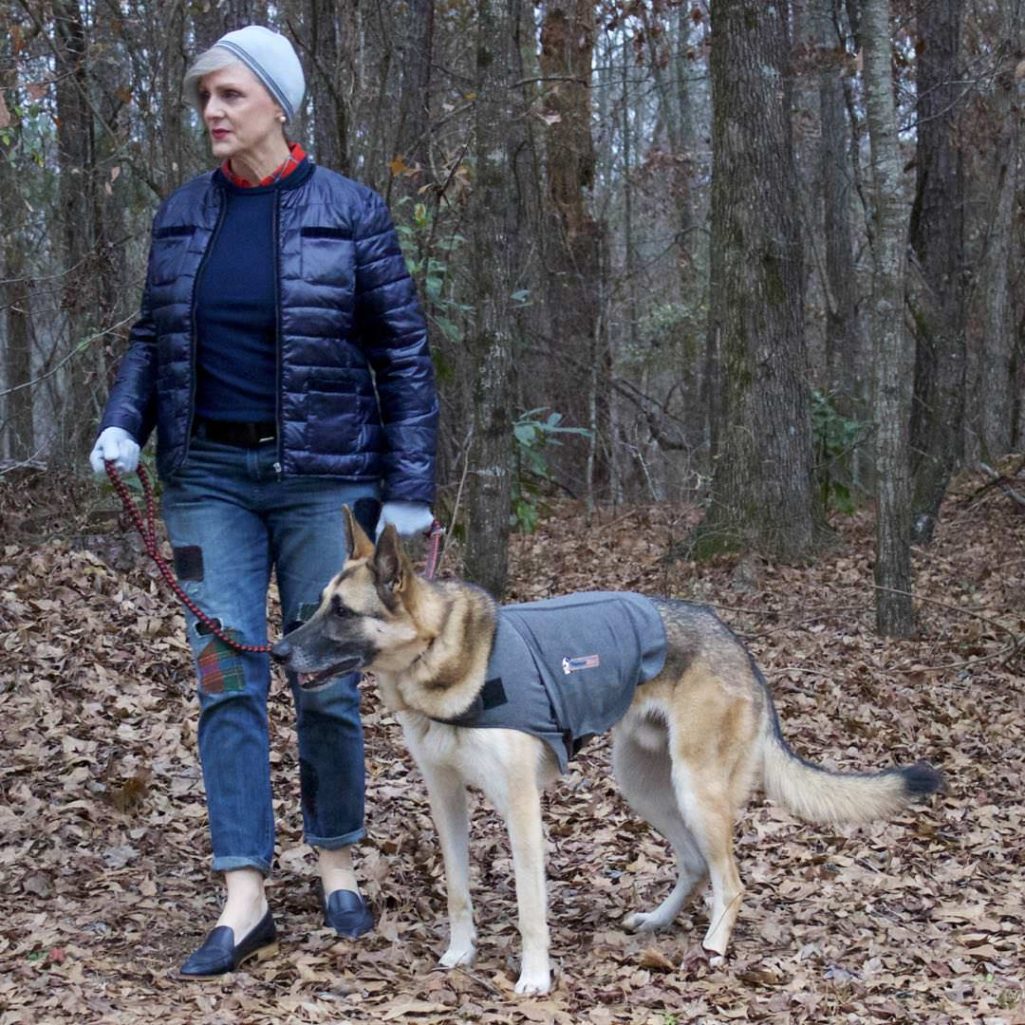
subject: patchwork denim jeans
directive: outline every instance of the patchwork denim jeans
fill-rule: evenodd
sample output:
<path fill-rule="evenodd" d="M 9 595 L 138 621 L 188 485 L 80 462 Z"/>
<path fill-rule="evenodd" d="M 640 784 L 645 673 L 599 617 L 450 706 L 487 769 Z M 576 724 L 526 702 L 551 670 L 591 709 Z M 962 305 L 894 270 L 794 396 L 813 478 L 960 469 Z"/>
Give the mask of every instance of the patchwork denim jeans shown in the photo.
<path fill-rule="evenodd" d="M 308 616 L 319 602 L 321 591 L 344 563 L 345 545 L 342 505 L 352 505 L 365 527 L 372 531 L 379 507 L 377 485 L 298 477 L 277 479 L 274 442 L 250 449 L 227 446 L 196 437 L 184 467 L 163 484 L 162 512 L 174 551 L 176 572 L 187 594 L 231 636 L 249 645 L 268 642 L 267 594 L 272 572 L 276 575 L 286 631 Z M 267 705 L 271 674 L 268 654 L 235 653 L 189 613 L 186 625 L 197 671 L 200 712 L 198 742 L 204 778 L 215 872 L 252 867 L 266 874 L 272 866 L 275 836 L 270 773 Z M 293 677 L 289 681 L 296 710 L 302 810 L 306 842 L 328 849 L 349 845 L 364 836 L 364 757 L 357 674 L 346 674 L 316 692 L 301 691 Z"/>

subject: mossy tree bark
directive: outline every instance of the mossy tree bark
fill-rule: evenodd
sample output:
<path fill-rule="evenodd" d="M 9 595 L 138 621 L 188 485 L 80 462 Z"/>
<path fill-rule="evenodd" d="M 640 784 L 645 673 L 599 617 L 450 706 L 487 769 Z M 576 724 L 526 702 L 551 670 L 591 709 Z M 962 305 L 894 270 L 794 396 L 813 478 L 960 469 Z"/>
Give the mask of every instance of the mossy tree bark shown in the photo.
<path fill-rule="evenodd" d="M 710 341 L 718 367 L 714 466 L 710 505 L 695 538 L 699 554 L 726 548 L 754 548 L 786 561 L 809 557 L 821 538 L 814 497 L 808 366 L 803 329 L 803 274 L 798 192 L 791 133 L 789 84 L 784 71 L 788 56 L 786 3 L 721 0 L 712 6 L 711 80 L 713 98 Z"/>
<path fill-rule="evenodd" d="M 590 197 L 594 184 L 596 157 L 591 131 L 591 79 L 595 32 L 595 7 L 591 0 L 549 0 L 544 4 L 541 33 L 540 68 L 543 78 L 542 112 L 544 121 L 546 230 L 542 236 L 548 331 L 555 344 L 593 371 L 588 380 L 578 373 L 560 376 L 556 408 L 574 424 L 584 424 L 591 428 L 587 481 L 589 499 L 609 485 L 609 422 L 611 359 L 607 337 L 601 328 L 603 227 L 591 214 Z"/>
<path fill-rule="evenodd" d="M 468 339 L 475 372 L 475 410 L 467 480 L 465 569 L 468 577 L 500 598 L 506 589 L 512 486 L 513 369 L 518 330 L 513 294 L 521 284 L 523 201 L 517 186 L 524 179 L 527 147 L 520 90 L 520 0 L 477 0 L 475 135 L 476 174 L 472 202 L 474 208 L 471 233 L 474 311 Z"/>

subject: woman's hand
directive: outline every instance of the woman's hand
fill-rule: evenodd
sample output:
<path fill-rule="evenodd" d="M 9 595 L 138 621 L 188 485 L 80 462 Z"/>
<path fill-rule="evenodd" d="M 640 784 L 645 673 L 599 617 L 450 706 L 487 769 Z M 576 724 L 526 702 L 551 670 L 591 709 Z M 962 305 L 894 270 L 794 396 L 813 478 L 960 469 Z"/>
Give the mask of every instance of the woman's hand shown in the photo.
<path fill-rule="evenodd" d="M 399 536 L 407 536 L 427 532 L 433 523 L 434 519 L 430 506 L 425 503 L 405 501 L 386 501 L 382 506 L 376 530 L 376 536 L 378 539 L 388 523 L 394 525 Z"/>
<path fill-rule="evenodd" d="M 120 473 L 131 473 L 136 469 L 139 461 L 140 447 L 128 432 L 118 427 L 108 427 L 99 434 L 89 458 L 92 469 L 97 476 L 105 476 L 105 461 L 112 461 Z"/>

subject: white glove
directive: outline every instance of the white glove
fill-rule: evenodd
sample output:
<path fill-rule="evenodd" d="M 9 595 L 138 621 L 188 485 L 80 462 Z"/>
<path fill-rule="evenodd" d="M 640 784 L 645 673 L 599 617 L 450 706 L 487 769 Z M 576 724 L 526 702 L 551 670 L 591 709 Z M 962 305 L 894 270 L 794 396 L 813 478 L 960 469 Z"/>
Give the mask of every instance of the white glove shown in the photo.
<path fill-rule="evenodd" d="M 393 524 L 399 536 L 409 536 L 428 531 L 434 520 L 430 506 L 424 503 L 408 501 L 388 501 L 382 504 L 376 530 L 376 537 L 379 539 L 387 524 Z"/>
<path fill-rule="evenodd" d="M 89 458 L 92 469 L 97 476 L 106 476 L 105 461 L 112 461 L 119 473 L 131 473 L 138 467 L 140 446 L 127 431 L 119 427 L 109 427 L 100 432 Z"/>

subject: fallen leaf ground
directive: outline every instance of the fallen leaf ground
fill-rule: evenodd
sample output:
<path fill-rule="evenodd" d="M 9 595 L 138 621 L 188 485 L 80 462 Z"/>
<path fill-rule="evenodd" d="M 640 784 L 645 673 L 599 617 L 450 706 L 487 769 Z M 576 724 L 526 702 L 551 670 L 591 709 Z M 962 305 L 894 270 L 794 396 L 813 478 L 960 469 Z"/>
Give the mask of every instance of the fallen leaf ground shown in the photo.
<path fill-rule="evenodd" d="M 554 991 L 548 999 L 520 1000 L 511 995 L 518 949 L 510 854 L 499 820 L 482 805 L 475 814 L 472 856 L 481 942 L 476 968 L 443 973 L 432 968 L 445 943 L 441 863 L 420 780 L 373 692 L 366 692 L 369 839 L 362 845 L 359 870 L 380 921 L 375 933 L 358 943 L 344 942 L 320 926 L 309 854 L 301 842 L 294 738 L 287 693 L 279 684 L 272 699 L 273 757 L 278 797 L 279 855 L 271 895 L 283 942 L 278 956 L 217 983 L 181 984 L 174 969 L 216 917 L 218 889 L 208 871 L 204 805 L 195 751 L 191 673 L 178 609 L 131 537 L 112 523 L 110 498 L 66 488 L 59 506 L 38 481 L 0 491 L 0 1025 L 80 1023 L 485 1022 L 629 1023 L 810 1022 L 1023 1023 L 1023 811 L 1025 716 L 1018 638 L 1025 636 L 1025 517 L 1008 499 L 967 479 L 947 504 L 934 546 L 915 554 L 921 633 L 911 641 L 881 640 L 873 632 L 870 520 L 863 515 L 837 523 L 837 543 L 813 567 L 786 567 L 751 558 L 699 565 L 662 558 L 695 521 L 691 508 L 639 507 L 587 517 L 566 507 L 512 546 L 513 597 L 527 599 L 583 588 L 627 588 L 709 602 L 751 645 L 771 683 L 788 739 L 801 754 L 835 767 L 869 769 L 926 757 L 946 771 L 950 792 L 894 822 L 849 830 L 807 826 L 756 796 L 737 827 L 737 854 L 747 888 L 732 955 L 722 969 L 688 957 L 707 924 L 698 900 L 666 935 L 637 939 L 618 928 L 625 913 L 660 901 L 672 881 L 665 845 L 629 814 L 611 784 L 607 742 L 595 742 L 547 798 Z"/>

